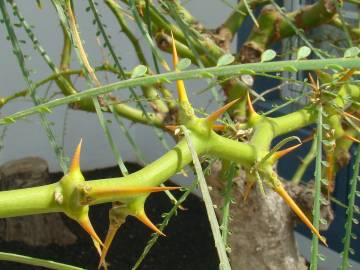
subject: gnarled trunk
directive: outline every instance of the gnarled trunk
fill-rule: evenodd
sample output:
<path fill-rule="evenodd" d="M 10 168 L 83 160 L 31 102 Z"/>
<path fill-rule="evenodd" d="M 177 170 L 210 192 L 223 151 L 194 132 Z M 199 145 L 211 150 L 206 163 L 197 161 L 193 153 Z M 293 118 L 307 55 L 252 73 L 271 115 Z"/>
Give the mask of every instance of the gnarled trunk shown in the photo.
<path fill-rule="evenodd" d="M 294 226 L 296 225 L 297 219 L 289 208 L 277 193 L 265 187 L 266 196 L 263 196 L 260 191 L 255 187 L 245 202 L 243 194 L 245 176 L 243 174 L 235 179 L 235 183 L 232 194 L 234 203 L 231 206 L 230 216 L 231 216 L 230 226 L 229 245 L 231 249 L 230 257 L 232 268 L 236 270 L 250 269 L 265 270 L 304 270 L 308 269 L 306 265 L 305 260 L 299 253 L 294 236 Z M 213 169 L 213 174 L 207 180 L 209 185 L 212 186 L 212 198 L 214 203 L 219 206 L 218 214 L 221 218 L 221 207 L 223 199 L 221 192 L 223 189 L 223 182 L 219 181 L 218 175 Z M 312 193 L 308 191 L 308 187 L 292 186 L 288 186 L 288 191 L 302 208 L 304 206 L 300 201 L 308 201 L 308 205 L 312 206 Z M 333 218 L 330 207 L 327 206 L 322 208 L 322 216 L 331 221 Z M 306 213 L 310 209 L 304 209 Z"/>

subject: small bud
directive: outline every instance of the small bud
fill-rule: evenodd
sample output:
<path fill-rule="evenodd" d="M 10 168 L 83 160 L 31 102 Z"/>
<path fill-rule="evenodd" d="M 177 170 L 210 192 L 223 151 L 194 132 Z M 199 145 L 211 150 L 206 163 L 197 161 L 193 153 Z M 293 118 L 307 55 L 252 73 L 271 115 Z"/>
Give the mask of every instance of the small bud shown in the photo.
<path fill-rule="evenodd" d="M 57 190 L 58 191 L 55 191 L 54 195 L 54 199 L 60 206 L 63 202 L 63 198 L 64 200 L 63 193 L 62 195 L 61 191 Z"/>

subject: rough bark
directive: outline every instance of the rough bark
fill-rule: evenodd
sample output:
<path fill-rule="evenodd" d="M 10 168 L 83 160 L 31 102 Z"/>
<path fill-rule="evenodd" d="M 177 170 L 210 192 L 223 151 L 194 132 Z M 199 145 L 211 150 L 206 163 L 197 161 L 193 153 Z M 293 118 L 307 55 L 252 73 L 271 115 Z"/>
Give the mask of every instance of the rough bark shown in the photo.
<path fill-rule="evenodd" d="M 232 204 L 230 213 L 231 217 L 230 226 L 229 245 L 231 248 L 230 258 L 232 267 L 235 270 L 250 269 L 265 270 L 305 270 L 307 267 L 304 259 L 299 253 L 294 236 L 294 227 L 298 221 L 296 217 L 289 208 L 277 194 L 270 189 L 266 189 L 266 194 L 265 198 L 256 187 L 250 194 L 246 202 L 244 200 L 243 195 L 245 175 L 242 174 L 235 179 L 233 191 L 234 204 Z M 287 187 L 289 193 L 303 208 L 306 212 L 311 210 L 313 200 L 312 197 L 311 187 L 291 186 Z M 215 169 L 207 180 L 212 189 L 212 196 L 213 200 L 216 205 L 222 205 L 222 192 L 223 186 Z M 333 218 L 329 205 L 322 208 L 322 216 L 328 219 L 328 225 Z M 219 218 L 222 211 L 218 210 Z"/>
<path fill-rule="evenodd" d="M 63 246 L 72 244 L 76 242 L 77 238 L 65 225 L 60 214 L 46 214 L 12 218 L 0 219 L 0 241 L 20 241 L 31 246 L 46 246 L 52 244 Z M 0 190 L 9 190 L 49 184 L 49 172 L 47 162 L 37 157 L 28 157 L 22 159 L 8 162 L 0 167 Z"/>
<path fill-rule="evenodd" d="M 266 5 L 262 10 L 260 15 L 258 18 L 259 28 L 254 27 L 247 41 L 243 45 L 239 53 L 239 59 L 241 63 L 258 62 L 263 51 L 272 43 L 295 34 L 294 29 L 290 26 L 288 22 L 278 11 L 273 5 Z M 288 20 L 292 22 L 297 28 L 306 31 L 314 28 L 318 26 L 329 22 L 333 18 L 336 13 L 336 8 L 332 0 L 320 0 L 312 5 L 308 5 L 293 12 L 287 14 Z"/>

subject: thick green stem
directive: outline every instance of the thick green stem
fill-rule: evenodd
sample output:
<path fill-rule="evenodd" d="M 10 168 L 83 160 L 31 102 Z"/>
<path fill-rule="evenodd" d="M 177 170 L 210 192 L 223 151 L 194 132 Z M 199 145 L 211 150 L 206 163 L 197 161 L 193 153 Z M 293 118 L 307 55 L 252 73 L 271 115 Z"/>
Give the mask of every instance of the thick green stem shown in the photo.
<path fill-rule="evenodd" d="M 245 166 L 250 166 L 254 163 L 255 159 L 255 149 L 253 146 L 243 143 L 232 140 L 221 136 L 215 133 L 211 133 L 211 139 L 209 147 L 209 154 L 216 156 L 222 159 L 229 160 L 239 163 Z"/>
<path fill-rule="evenodd" d="M 2 218 L 20 216 L 35 214 L 49 213 L 54 212 L 60 212 L 61 208 L 55 201 L 55 192 L 57 185 L 56 183 L 53 184 L 36 187 L 21 189 L 5 191 L 0 191 L 0 203 L 1 207 L 0 212 L 0 217 Z"/>
<path fill-rule="evenodd" d="M 286 115 L 279 117 L 275 118 L 271 118 L 272 123 L 273 121 L 274 129 L 274 135 L 277 136 L 291 132 L 306 126 L 316 121 L 316 112 L 313 107 L 309 107 L 302 109 Z"/>
<path fill-rule="evenodd" d="M 83 182 L 81 186 L 77 186 L 74 192 L 80 192 L 78 197 L 80 201 L 91 205 L 114 201 L 127 202 L 132 201 L 140 195 L 134 194 L 113 194 L 89 198 L 86 197 L 86 190 L 107 189 L 111 188 L 118 189 L 122 187 L 146 187 L 157 186 L 166 181 L 175 174 L 192 161 L 192 155 L 184 138 L 174 148 L 158 159 L 137 172 L 124 177 L 96 180 Z M 30 188 L 0 192 L 0 218 L 54 212 L 64 212 L 63 205 L 67 205 L 61 201 L 61 190 L 58 182 L 54 184 Z M 207 137 L 204 135 L 196 135 L 194 131 L 190 136 L 196 151 L 199 155 L 213 155 L 218 157 L 228 159 L 246 166 L 250 166 L 255 160 L 255 153 L 253 147 L 244 143 L 234 141 L 220 136 L 213 132 Z"/>

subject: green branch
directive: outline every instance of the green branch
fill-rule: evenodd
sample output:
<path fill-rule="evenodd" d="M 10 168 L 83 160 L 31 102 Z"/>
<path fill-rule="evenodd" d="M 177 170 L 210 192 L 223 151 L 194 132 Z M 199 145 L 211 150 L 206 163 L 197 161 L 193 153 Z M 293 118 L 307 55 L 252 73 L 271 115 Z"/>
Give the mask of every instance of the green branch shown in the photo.
<path fill-rule="evenodd" d="M 178 80 L 195 79 L 205 78 L 217 76 L 226 76 L 244 74 L 252 74 L 255 72 L 273 72 L 287 70 L 291 67 L 297 70 L 339 69 L 346 68 L 360 68 L 360 61 L 356 58 L 336 58 L 332 59 L 311 60 L 291 61 L 279 61 L 263 63 L 254 63 L 215 67 L 166 73 L 126 80 L 98 87 L 90 89 L 62 98 L 53 100 L 48 102 L 13 114 L 0 119 L 0 125 L 9 124 L 13 123 L 18 120 L 41 111 L 48 110 L 62 105 L 81 101 L 82 99 L 104 94 L 126 88 L 147 85 L 152 85 L 158 83 L 170 82 Z M 160 127 L 162 123 L 155 119 L 151 122 L 147 122 L 147 117 L 137 114 L 136 119 L 137 122 L 152 124 Z"/>
<path fill-rule="evenodd" d="M 11 253 L 1 252 L 0 253 L 0 260 L 15 262 L 25 264 L 36 266 L 43 267 L 50 269 L 61 270 L 86 270 L 83 268 L 81 268 L 69 265 L 56 262 L 48 260 L 40 259 Z"/>

